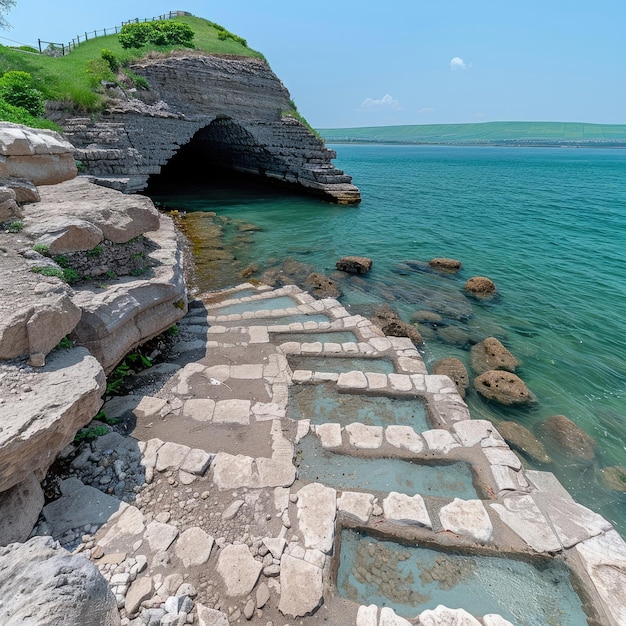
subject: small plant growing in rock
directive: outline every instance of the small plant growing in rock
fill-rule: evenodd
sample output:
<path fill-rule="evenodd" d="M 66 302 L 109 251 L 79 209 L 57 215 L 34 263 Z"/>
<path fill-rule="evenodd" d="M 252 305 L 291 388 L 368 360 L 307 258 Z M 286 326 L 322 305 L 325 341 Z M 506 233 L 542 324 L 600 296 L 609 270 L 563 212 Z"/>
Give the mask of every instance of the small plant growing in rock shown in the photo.
<path fill-rule="evenodd" d="M 42 243 L 38 243 L 33 246 L 33 250 L 38 253 L 44 256 L 47 256 L 49 252 L 49 248 L 47 244 Z"/>
<path fill-rule="evenodd" d="M 102 246 L 98 245 L 92 249 L 87 251 L 87 256 L 90 258 L 94 258 L 100 256 L 102 253 Z"/>
<path fill-rule="evenodd" d="M 65 268 L 63 271 L 63 279 L 67 282 L 71 284 L 72 283 L 78 282 L 81 278 L 80 274 L 75 270 L 71 268 Z"/>
<path fill-rule="evenodd" d="M 178 335 L 179 335 L 180 331 L 179 325 L 175 324 L 174 325 L 167 329 L 166 329 L 165 333 L 167 336 L 174 337 Z"/>
<path fill-rule="evenodd" d="M 80 430 L 74 437 L 74 443 L 80 443 L 85 440 L 92 440 L 104 435 L 109 432 L 108 428 L 104 425 L 97 425 L 84 429 Z"/>
<path fill-rule="evenodd" d="M 63 271 L 59 268 L 46 266 L 46 267 L 36 266 L 30 269 L 34 273 L 40 274 L 44 276 L 51 277 L 56 277 L 64 280 L 64 276 Z"/>
<path fill-rule="evenodd" d="M 8 228 L 8 232 L 12 233 L 16 233 L 20 232 L 23 228 L 24 227 L 23 222 L 19 221 L 14 221 L 9 224 Z"/>
<path fill-rule="evenodd" d="M 66 336 L 60 340 L 60 341 L 55 348 L 56 349 L 69 349 L 74 347 L 74 342 L 71 340 Z"/>
<path fill-rule="evenodd" d="M 61 268 L 67 268 L 69 265 L 69 261 L 66 256 L 61 255 L 57 255 L 53 257 L 54 262 L 58 264 Z"/>

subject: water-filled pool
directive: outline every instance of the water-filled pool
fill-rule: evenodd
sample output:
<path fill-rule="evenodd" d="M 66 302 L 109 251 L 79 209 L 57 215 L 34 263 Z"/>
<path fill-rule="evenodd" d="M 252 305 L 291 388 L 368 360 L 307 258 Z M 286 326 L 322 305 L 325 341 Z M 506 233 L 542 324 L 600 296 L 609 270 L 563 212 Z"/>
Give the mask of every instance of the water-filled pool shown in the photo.
<path fill-rule="evenodd" d="M 334 422 L 344 425 L 355 422 L 360 422 L 368 425 L 383 426 L 396 424 L 410 426 L 419 432 L 433 428 L 428 420 L 425 402 L 419 397 L 399 398 L 343 393 L 339 392 L 334 385 L 320 384 L 294 386 L 291 390 L 286 415 L 292 419 L 311 419 L 313 423 L 320 424 Z"/>
<path fill-rule="evenodd" d="M 358 370 L 368 372 L 389 374 L 394 372 L 394 365 L 392 361 L 388 359 L 372 358 L 358 358 L 334 356 L 321 357 L 317 356 L 298 355 L 288 356 L 288 361 L 292 370 L 308 370 L 322 372 L 339 373 Z"/>
<path fill-rule="evenodd" d="M 411 618 L 426 609 L 432 609 L 441 604 L 451 608 L 462 608 L 476 616 L 497 613 L 517 626 L 584 626 L 588 623 L 579 598 L 572 587 L 567 567 L 560 561 L 543 561 L 535 563 L 504 557 L 466 555 L 445 552 L 417 546 L 405 546 L 389 541 L 382 541 L 364 533 L 346 529 L 342 531 L 337 585 L 341 595 L 360 604 L 373 604 L 390 606 L 400 615 Z"/>
<path fill-rule="evenodd" d="M 446 465 L 428 465 L 398 459 L 380 458 L 363 458 L 329 452 L 323 449 L 315 435 L 308 435 L 296 447 L 296 462 L 299 478 L 307 482 L 320 482 L 339 490 L 377 492 L 387 493 L 393 491 L 410 495 L 419 494 L 452 498 L 473 499 L 479 497 L 474 487 L 470 468 L 467 463 L 459 462 Z"/>
<path fill-rule="evenodd" d="M 247 311 L 255 312 L 262 310 L 280 310 L 298 306 L 298 303 L 293 299 L 287 296 L 279 296 L 281 297 L 266 298 L 228 305 L 210 311 L 212 315 L 222 315 L 241 314 Z"/>
<path fill-rule="evenodd" d="M 281 317 L 275 317 L 263 321 L 263 325 L 271 326 L 286 325 L 297 323 L 314 322 L 319 323 L 330 322 L 330 320 L 327 316 L 320 314 L 313 314 L 309 315 L 305 314 L 296 314 L 296 315 Z"/>
<path fill-rule="evenodd" d="M 316 342 L 327 343 L 337 343 L 339 344 L 359 341 L 355 334 L 349 331 L 340 331 L 336 332 L 313 332 L 281 333 L 273 336 L 273 341 L 278 344 L 292 341 L 302 343 L 312 343 Z"/>

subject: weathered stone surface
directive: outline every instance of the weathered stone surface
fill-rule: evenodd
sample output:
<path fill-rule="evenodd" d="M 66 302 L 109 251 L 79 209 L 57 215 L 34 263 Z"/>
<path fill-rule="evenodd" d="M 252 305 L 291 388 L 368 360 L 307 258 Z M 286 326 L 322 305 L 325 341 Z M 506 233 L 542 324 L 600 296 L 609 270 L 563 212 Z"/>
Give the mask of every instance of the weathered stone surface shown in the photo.
<path fill-rule="evenodd" d="M 322 569 L 311 563 L 285 554 L 281 561 L 281 591 L 279 609 L 284 615 L 290 615 L 294 617 L 301 617 L 310 614 L 320 606 L 323 600 L 323 586 Z"/>
<path fill-rule="evenodd" d="M 312 272 L 306 279 L 303 284 L 304 288 L 317 298 L 327 298 L 325 297 L 338 298 L 343 294 L 339 283 L 331 278 L 323 274 L 316 272 Z"/>
<path fill-rule="evenodd" d="M 112 516 L 103 535 L 98 538 L 97 545 L 107 549 L 110 545 L 114 548 L 122 541 L 129 540 L 133 540 L 137 537 L 141 537 L 145 529 L 143 514 L 134 506 L 123 505 L 117 514 Z"/>
<path fill-rule="evenodd" d="M 147 526 L 144 535 L 145 540 L 149 543 L 150 547 L 153 552 L 163 552 L 167 550 L 177 537 L 179 533 L 178 529 L 174 526 L 156 521 L 152 521 Z"/>
<path fill-rule="evenodd" d="M 463 609 L 451 609 L 439 604 L 435 609 L 423 611 L 419 616 L 419 624 L 425 626 L 481 626 L 479 621 Z"/>
<path fill-rule="evenodd" d="M 443 257 L 441 258 L 435 258 L 431 259 L 428 263 L 429 266 L 440 271 L 443 271 L 451 273 L 456 273 L 461 269 L 462 265 L 460 261 L 453 259 Z"/>
<path fill-rule="evenodd" d="M 74 178 L 77 172 L 74 156 L 74 147 L 57 133 L 53 131 L 39 129 L 35 130 L 26 126 L 4 122 L 0 122 L 0 178 L 23 178 L 37 185 L 53 185 Z"/>
<path fill-rule="evenodd" d="M 381 610 L 380 617 L 379 626 L 411 626 L 411 623 L 407 620 L 399 616 L 389 607 L 383 607 Z"/>
<path fill-rule="evenodd" d="M 510 467 L 515 470 L 520 470 L 522 466 L 521 462 L 515 453 L 507 447 L 486 447 L 483 451 L 489 462 L 493 465 L 502 465 Z"/>
<path fill-rule="evenodd" d="M 483 616 L 483 622 L 485 626 L 514 626 L 513 624 L 499 615 L 495 614 L 487 614 Z"/>
<path fill-rule="evenodd" d="M 561 415 L 556 415 L 547 418 L 543 426 L 545 433 L 553 440 L 560 445 L 565 452 L 581 460 L 588 461 L 592 460 L 595 456 L 595 442 L 592 437 L 585 432 L 571 420 L 565 416 Z"/>
<path fill-rule="evenodd" d="M 295 481 L 295 467 L 290 463 L 264 458 L 255 459 L 242 455 L 232 455 L 224 453 L 218 453 L 211 465 L 213 472 L 213 480 L 220 490 L 235 489 L 242 487 L 262 488 L 275 487 L 288 487 Z"/>
<path fill-rule="evenodd" d="M 393 337 L 407 337 L 416 345 L 421 345 L 423 340 L 421 335 L 416 327 L 402 320 L 397 312 L 387 304 L 383 304 L 374 308 L 374 313 L 372 318 L 372 322 L 383 331 L 385 335 Z"/>
<path fill-rule="evenodd" d="M 551 462 L 551 458 L 547 453 L 542 443 L 525 427 L 515 422 L 507 421 L 498 423 L 498 430 L 504 439 L 511 447 L 525 455 L 536 462 L 546 464 Z"/>
<path fill-rule="evenodd" d="M 439 512 L 439 517 L 444 530 L 448 530 L 456 534 L 470 537 L 481 542 L 486 542 L 490 540 L 492 534 L 493 528 L 492 524 L 483 504 L 480 500 L 462 500 L 456 497 L 453 502 L 441 508 Z"/>
<path fill-rule="evenodd" d="M 342 445 L 342 432 L 341 425 L 337 423 L 328 423 L 315 426 L 315 431 L 320 440 L 322 447 L 326 449 L 330 448 L 339 447 Z"/>
<path fill-rule="evenodd" d="M 470 447 L 480 443 L 482 446 L 486 443 L 495 446 L 504 445 L 504 441 L 494 426 L 488 420 L 477 420 L 470 419 L 459 421 L 451 425 L 463 445 Z"/>
<path fill-rule="evenodd" d="M 348 257 L 343 257 L 336 262 L 336 267 L 338 270 L 353 274 L 363 274 L 369 272 L 372 267 L 372 261 L 370 258 L 357 256 L 346 256 Z"/>
<path fill-rule="evenodd" d="M 421 452 L 424 448 L 424 442 L 420 435 L 415 432 L 414 429 L 409 426 L 395 425 L 390 425 L 385 430 L 385 439 L 389 444 L 399 448 L 408 450 L 415 453 Z"/>
<path fill-rule="evenodd" d="M 383 428 L 379 426 L 369 426 L 358 422 L 346 425 L 345 429 L 348 434 L 350 445 L 358 449 L 376 449 L 381 447 L 383 439 Z"/>
<path fill-rule="evenodd" d="M 424 503 L 423 498 L 419 494 L 412 496 L 395 492 L 391 492 L 383 501 L 383 509 L 385 518 L 389 521 L 401 524 L 420 526 L 428 528 L 432 528 L 432 524 Z"/>
<path fill-rule="evenodd" d="M 446 430 L 438 428 L 439 429 L 432 429 L 421 433 L 429 450 L 443 454 L 447 454 L 452 449 L 460 446 L 452 434 Z"/>
<path fill-rule="evenodd" d="M 449 377 L 455 385 L 462 398 L 465 398 L 466 391 L 469 384 L 469 378 L 466 368 L 460 360 L 454 357 L 449 357 L 436 361 L 432 366 L 432 373 L 436 375 L 444 375 Z"/>
<path fill-rule="evenodd" d="M 583 560 L 584 567 L 591 578 L 596 589 L 603 601 L 606 609 L 615 626 L 626 623 L 626 544 L 617 532 L 613 530 L 578 544 L 575 549 Z"/>
<path fill-rule="evenodd" d="M 520 361 L 510 353 L 499 340 L 493 337 L 490 337 L 471 347 L 471 364 L 473 369 L 478 375 L 490 370 L 504 370 L 512 372 L 520 365 Z"/>
<path fill-rule="evenodd" d="M 31 383 L 32 391 L 13 402 L 11 411 L 0 410 L 0 491 L 4 491 L 23 481 L 33 472 L 46 472 L 58 453 L 73 440 L 75 433 L 94 417 L 102 403 L 100 398 L 105 386 L 105 378 L 102 369 L 95 359 L 82 348 L 55 351 L 50 354 L 47 365 L 37 371 L 35 381 Z"/>
<path fill-rule="evenodd" d="M 620 466 L 612 466 L 610 467 L 602 468 L 600 471 L 604 484 L 610 489 L 623 492 L 626 492 L 626 467 Z"/>
<path fill-rule="evenodd" d="M 26 204 L 40 201 L 40 196 L 39 191 L 35 185 L 29 180 L 21 178 L 11 178 L 4 180 L 0 180 L 0 184 L 10 189 L 14 192 L 16 201 L 21 204 Z"/>
<path fill-rule="evenodd" d="M 23 542 L 27 540 L 37 521 L 44 504 L 44 493 L 34 474 L 30 474 L 23 482 L 0 494 L 0 547 L 16 542 Z"/>
<path fill-rule="evenodd" d="M 14 543 L 0 549 L 0 595 L 2 602 L 0 609 L 0 622 L 5 626 L 23 626 L 27 624 L 34 626 L 119 626 L 120 619 L 115 600 L 106 581 L 95 565 L 79 555 L 74 556 L 61 547 L 50 537 L 34 537 L 26 543 Z"/>
<path fill-rule="evenodd" d="M 369 520 L 372 513 L 374 496 L 371 494 L 345 491 L 337 501 L 337 505 L 339 512 L 361 523 L 366 524 Z"/>
<path fill-rule="evenodd" d="M 224 583 L 227 595 L 232 597 L 248 595 L 254 587 L 264 566 L 252 556 L 249 549 L 245 544 L 235 545 L 231 544 L 224 547 L 218 556 L 217 571 Z"/>
<path fill-rule="evenodd" d="M 488 278 L 479 276 L 470 278 L 465 284 L 465 290 L 471 294 L 478 297 L 489 297 L 496 293 L 496 285 Z"/>
<path fill-rule="evenodd" d="M 198 626 L 229 626 L 228 615 L 215 609 L 209 608 L 199 603 L 196 603 L 196 607 L 198 620 Z"/>
<path fill-rule="evenodd" d="M 482 374 L 474 379 L 474 387 L 476 391 L 487 399 L 507 406 L 524 405 L 528 404 L 534 401 L 534 397 L 528 389 L 522 379 L 512 373 L 500 370 L 491 370 Z"/>
<path fill-rule="evenodd" d="M 368 606 L 360 605 L 357 614 L 356 622 L 356 626 L 378 626 L 378 608 L 376 604 L 371 604 Z"/>
<path fill-rule="evenodd" d="M 152 596 L 153 586 L 153 581 L 151 576 L 144 576 L 136 580 L 131 585 L 125 599 L 124 607 L 128 615 L 134 615 L 138 610 L 142 602 Z"/>
<path fill-rule="evenodd" d="M 208 561 L 214 541 L 214 539 L 202 529 L 197 527 L 186 529 L 179 537 L 175 545 L 175 550 L 176 554 L 183 562 L 185 568 L 197 565 L 201 565 Z"/>
<path fill-rule="evenodd" d="M 297 507 L 300 532 L 304 540 L 305 548 L 314 548 L 326 553 L 330 552 L 333 545 L 336 511 L 336 490 L 318 483 L 313 483 L 299 489 Z"/>

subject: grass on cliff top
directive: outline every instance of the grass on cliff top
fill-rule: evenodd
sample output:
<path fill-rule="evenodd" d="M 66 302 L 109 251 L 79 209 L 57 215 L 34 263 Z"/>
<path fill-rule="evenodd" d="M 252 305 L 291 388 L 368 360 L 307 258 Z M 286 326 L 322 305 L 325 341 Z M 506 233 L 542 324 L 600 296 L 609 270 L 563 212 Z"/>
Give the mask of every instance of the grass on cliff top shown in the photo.
<path fill-rule="evenodd" d="M 355 142 L 425 144 L 488 144 L 509 142 L 530 143 L 544 142 L 557 144 L 562 143 L 626 143 L 626 125 L 549 122 L 486 122 L 483 123 L 393 126 L 332 129 L 319 129 L 321 135 L 327 142 Z"/>
<path fill-rule="evenodd" d="M 70 53 L 63 57 L 53 57 L 41 54 L 33 54 L 0 45 L 0 73 L 12 70 L 26 71 L 31 74 L 38 89 L 43 92 L 47 100 L 59 101 L 87 112 L 97 110 L 102 104 L 102 99 L 92 88 L 87 71 L 87 63 L 93 59 L 99 59 L 104 48 L 114 52 L 124 67 L 144 57 L 151 52 L 169 52 L 173 50 L 189 50 L 178 46 L 160 46 L 148 45 L 138 49 L 123 49 L 116 34 L 93 38 L 80 44 Z M 181 16 L 173 18 L 189 25 L 194 31 L 194 48 L 209 53 L 264 58 L 262 54 L 249 48 L 229 38 L 224 40 L 218 39 L 218 30 L 207 20 L 193 16 Z"/>

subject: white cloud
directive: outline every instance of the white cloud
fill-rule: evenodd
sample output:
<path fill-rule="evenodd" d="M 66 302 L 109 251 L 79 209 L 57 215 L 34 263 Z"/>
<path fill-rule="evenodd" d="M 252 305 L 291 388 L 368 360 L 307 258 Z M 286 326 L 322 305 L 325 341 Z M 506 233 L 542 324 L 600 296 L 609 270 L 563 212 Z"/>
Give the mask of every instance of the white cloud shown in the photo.
<path fill-rule="evenodd" d="M 387 93 L 386 95 L 379 99 L 366 98 L 361 104 L 359 110 L 377 110 L 386 109 L 403 110 L 403 108 L 399 101 Z"/>
<path fill-rule="evenodd" d="M 455 57 L 451 59 L 450 64 L 450 68 L 452 71 L 459 70 L 464 70 L 471 66 L 465 62 L 462 58 L 459 57 Z"/>
<path fill-rule="evenodd" d="M 423 114 L 427 114 L 431 113 L 435 111 L 435 109 L 431 107 L 423 107 L 418 110 L 418 113 Z"/>

